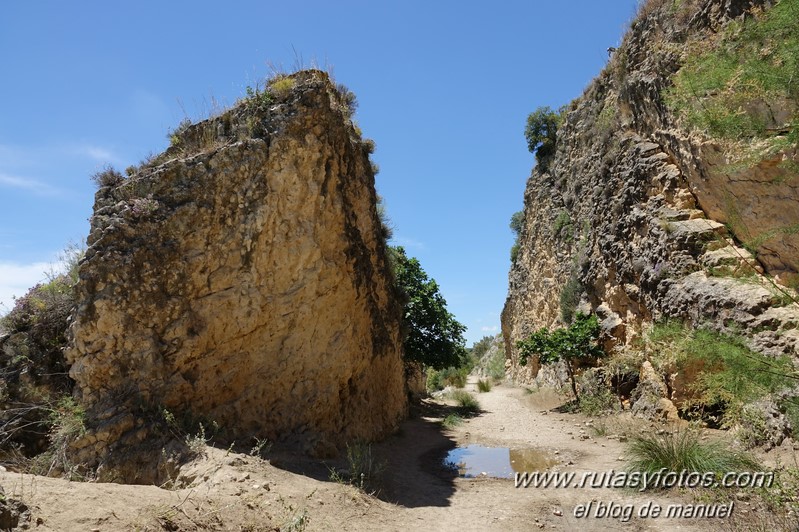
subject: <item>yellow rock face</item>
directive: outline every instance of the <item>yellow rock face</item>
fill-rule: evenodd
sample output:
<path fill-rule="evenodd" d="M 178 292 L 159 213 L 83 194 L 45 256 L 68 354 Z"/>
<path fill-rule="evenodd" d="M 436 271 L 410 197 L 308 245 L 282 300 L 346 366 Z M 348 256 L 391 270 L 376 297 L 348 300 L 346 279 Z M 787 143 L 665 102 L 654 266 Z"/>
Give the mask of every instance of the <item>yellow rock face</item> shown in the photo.
<path fill-rule="evenodd" d="M 245 104 L 189 130 L 181 146 L 193 146 L 193 150 L 173 148 L 120 186 L 98 191 L 87 256 L 80 269 L 80 302 L 72 327 L 72 345 L 67 354 L 82 400 L 89 408 L 89 425 L 119 417 L 122 410 L 134 404 L 214 420 L 228 439 L 240 442 L 257 438 L 293 442 L 312 452 L 326 454 L 352 439 L 372 439 L 390 431 L 406 411 L 401 354 L 400 307 L 395 296 L 376 209 L 374 178 L 367 154 L 326 74 L 311 71 L 295 75 L 295 89 L 271 102 L 269 109 L 249 110 Z M 124 442 L 140 421 L 106 433 L 105 438 Z M 85 446 L 102 464 L 112 441 Z"/>

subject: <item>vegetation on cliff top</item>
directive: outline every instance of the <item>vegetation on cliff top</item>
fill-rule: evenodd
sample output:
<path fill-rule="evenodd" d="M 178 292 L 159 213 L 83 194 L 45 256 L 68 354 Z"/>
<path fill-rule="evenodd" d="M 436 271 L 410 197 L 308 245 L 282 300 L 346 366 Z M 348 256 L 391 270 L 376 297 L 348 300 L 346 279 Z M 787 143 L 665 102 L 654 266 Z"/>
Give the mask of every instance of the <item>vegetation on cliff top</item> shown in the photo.
<path fill-rule="evenodd" d="M 693 126 L 721 139 L 769 138 L 773 149 L 781 149 L 799 142 L 799 0 L 782 0 L 774 8 L 744 20 L 730 22 L 716 45 L 708 50 L 707 40 L 699 41 L 690 46 L 683 68 L 673 77 L 674 86 L 665 94 L 667 103 L 676 110 Z"/>

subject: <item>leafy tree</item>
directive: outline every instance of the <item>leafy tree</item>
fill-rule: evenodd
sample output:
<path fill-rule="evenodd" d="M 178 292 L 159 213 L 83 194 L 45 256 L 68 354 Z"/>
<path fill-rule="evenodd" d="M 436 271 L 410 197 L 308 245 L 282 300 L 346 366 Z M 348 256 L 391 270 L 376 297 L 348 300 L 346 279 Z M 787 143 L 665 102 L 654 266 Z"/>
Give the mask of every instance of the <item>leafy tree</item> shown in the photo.
<path fill-rule="evenodd" d="M 575 399 L 579 399 L 576 384 L 574 369 L 575 360 L 604 357 L 605 351 L 597 344 L 600 328 L 597 316 L 577 313 L 573 323 L 567 328 L 560 328 L 550 332 L 547 328 L 542 328 L 531 335 L 528 339 L 517 342 L 517 346 L 521 351 L 520 360 L 521 365 L 526 365 L 528 358 L 537 354 L 539 361 L 543 364 L 564 360 Z"/>
<path fill-rule="evenodd" d="M 539 165 L 550 155 L 554 153 L 556 143 L 557 131 L 560 121 L 560 116 L 558 112 L 554 111 L 549 107 L 545 106 L 537 109 L 528 116 L 525 131 L 529 151 L 535 154 Z"/>
<path fill-rule="evenodd" d="M 523 225 L 525 220 L 523 211 L 517 211 L 512 215 L 509 226 L 517 238 L 520 236 Z"/>
<path fill-rule="evenodd" d="M 404 342 L 405 360 L 411 362 L 416 362 L 435 369 L 460 366 L 464 363 L 466 355 L 464 336 L 465 326 L 458 322 L 446 307 L 446 303 L 435 280 L 428 277 L 416 258 L 409 258 L 403 247 L 391 247 L 393 257 L 395 278 L 398 286 L 405 294 L 404 321 L 407 335 Z"/>

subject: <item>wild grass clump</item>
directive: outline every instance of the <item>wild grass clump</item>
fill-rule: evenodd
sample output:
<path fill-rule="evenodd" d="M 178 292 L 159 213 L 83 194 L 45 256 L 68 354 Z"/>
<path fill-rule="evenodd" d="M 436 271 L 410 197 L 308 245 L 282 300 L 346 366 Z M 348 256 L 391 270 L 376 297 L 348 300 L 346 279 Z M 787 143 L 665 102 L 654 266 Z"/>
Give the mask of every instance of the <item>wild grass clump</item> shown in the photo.
<path fill-rule="evenodd" d="M 629 458 L 628 471 L 641 473 L 674 472 L 679 475 L 682 471 L 695 472 L 702 474 L 712 472 L 723 474 L 732 471 L 759 471 L 763 468 L 755 459 L 744 453 L 731 450 L 728 445 L 717 442 L 702 442 L 698 431 L 687 430 L 659 435 L 642 435 L 632 438 L 628 447 Z M 647 488 L 656 487 L 650 483 Z"/>
<path fill-rule="evenodd" d="M 470 393 L 464 390 L 455 390 L 450 394 L 450 398 L 458 403 L 458 410 L 461 415 L 470 415 L 478 413 L 480 410 L 480 405 L 476 398 Z"/>
<path fill-rule="evenodd" d="M 84 480 L 82 468 L 70 460 L 67 452 L 70 444 L 85 433 L 85 412 L 82 406 L 75 402 L 71 396 L 64 396 L 54 405 L 46 408 L 49 412 L 49 436 L 50 445 L 46 451 L 24 462 L 22 469 L 31 474 L 46 476 L 57 474 L 62 475 L 71 480 Z"/>
<path fill-rule="evenodd" d="M 125 180 L 125 177 L 111 165 L 106 165 L 90 176 L 91 180 L 100 188 L 105 187 L 113 187 L 121 183 Z"/>
<path fill-rule="evenodd" d="M 722 37 L 717 44 L 709 49 L 705 41 L 694 45 L 687 58 L 683 67 L 673 78 L 673 85 L 665 94 L 667 104 L 681 115 L 693 126 L 719 138 L 730 139 L 770 138 L 777 144 L 796 144 L 799 120 L 794 112 L 788 131 L 781 131 L 787 137 L 775 138 L 773 128 L 782 128 L 784 124 L 774 124 L 769 102 L 784 102 L 788 106 L 799 103 L 799 0 L 783 0 L 766 12 L 744 20 L 731 22 L 726 26 Z"/>
<path fill-rule="evenodd" d="M 283 97 L 287 95 L 292 91 L 296 84 L 295 78 L 286 76 L 284 77 L 278 77 L 268 82 L 269 91 L 276 97 Z"/>
<path fill-rule="evenodd" d="M 457 414 L 449 414 L 443 419 L 442 424 L 443 428 L 447 429 L 451 429 L 458 426 L 462 424 L 464 420 L 463 417 Z"/>
<path fill-rule="evenodd" d="M 347 445 L 347 471 L 331 471 L 330 476 L 331 480 L 338 482 L 352 485 L 361 490 L 368 493 L 375 493 L 379 490 L 382 477 L 386 467 L 384 462 L 377 460 L 373 454 L 371 445 L 360 442 Z"/>
<path fill-rule="evenodd" d="M 487 379 L 479 379 L 477 383 L 477 387 L 479 392 L 482 393 L 490 392 L 492 387 L 492 386 L 491 382 Z"/>

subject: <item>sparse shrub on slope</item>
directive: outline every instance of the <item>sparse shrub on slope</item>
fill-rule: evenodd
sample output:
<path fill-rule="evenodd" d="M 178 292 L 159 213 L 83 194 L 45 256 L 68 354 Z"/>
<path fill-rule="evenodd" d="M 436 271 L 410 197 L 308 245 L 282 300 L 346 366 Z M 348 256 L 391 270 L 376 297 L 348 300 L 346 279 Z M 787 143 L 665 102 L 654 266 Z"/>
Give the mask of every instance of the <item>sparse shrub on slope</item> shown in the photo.
<path fill-rule="evenodd" d="M 62 351 L 66 344 L 67 321 L 74 303 L 73 284 L 77 277 L 77 264 L 82 252 L 74 249 L 67 252 L 67 273 L 54 275 L 50 281 L 36 285 L 23 296 L 16 298 L 14 308 L 0 320 L 0 330 L 5 331 L 0 340 L 0 456 L 11 457 L 32 456 L 45 450 L 50 443 L 48 435 L 52 427 L 58 429 L 60 417 L 53 414 L 60 411 L 58 405 L 71 393 L 72 385 Z"/>
<path fill-rule="evenodd" d="M 708 49 L 706 41 L 695 45 L 689 51 L 684 66 L 673 79 L 674 85 L 666 94 L 666 101 L 695 127 L 702 129 L 714 136 L 728 139 L 771 138 L 773 148 L 780 149 L 799 142 L 799 115 L 797 111 L 799 103 L 799 0 L 782 0 L 765 13 L 728 24 L 722 37 L 716 45 Z M 787 128 L 784 123 L 776 123 L 772 108 L 773 104 L 794 109 Z"/>

